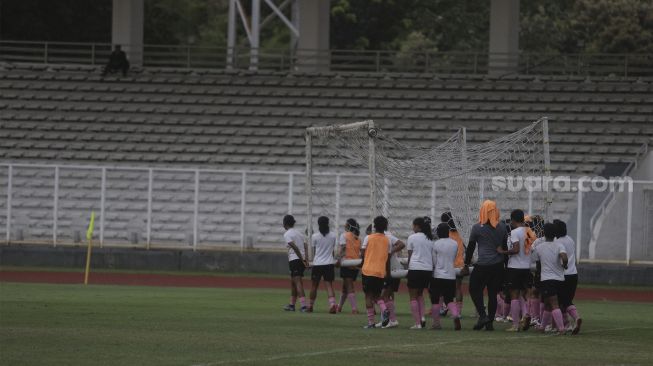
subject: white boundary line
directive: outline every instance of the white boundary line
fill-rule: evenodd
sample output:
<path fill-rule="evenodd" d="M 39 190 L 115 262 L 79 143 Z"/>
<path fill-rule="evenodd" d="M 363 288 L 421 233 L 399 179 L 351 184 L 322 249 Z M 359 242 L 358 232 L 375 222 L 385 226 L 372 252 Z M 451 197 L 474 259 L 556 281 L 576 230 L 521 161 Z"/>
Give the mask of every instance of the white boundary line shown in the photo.
<path fill-rule="evenodd" d="M 514 339 L 539 338 L 548 336 L 540 334 L 533 334 L 535 335 L 492 338 L 467 338 L 456 340 L 431 343 L 409 344 L 391 344 L 362 346 L 336 349 L 332 350 L 298 353 L 288 354 L 266 357 L 218 361 L 214 362 L 193 364 L 192 366 L 214 366 L 230 364 L 236 364 L 258 362 L 266 362 L 287 359 L 309 357 L 352 352 L 388 348 L 388 349 L 397 348 L 429 347 L 473 341 L 485 340 L 490 341 L 502 341 Z M 600 333 L 614 331 L 638 329 L 653 329 L 645 327 L 624 327 L 620 328 L 613 328 L 584 331 L 583 334 L 592 333 Z"/>

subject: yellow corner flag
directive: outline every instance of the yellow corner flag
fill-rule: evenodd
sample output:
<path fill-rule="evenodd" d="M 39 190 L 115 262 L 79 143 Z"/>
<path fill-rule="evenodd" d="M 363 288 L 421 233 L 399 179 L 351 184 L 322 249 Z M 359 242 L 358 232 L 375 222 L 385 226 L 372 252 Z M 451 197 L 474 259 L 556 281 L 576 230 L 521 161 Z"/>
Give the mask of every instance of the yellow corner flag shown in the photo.
<path fill-rule="evenodd" d="M 87 285 L 89 276 L 92 245 L 92 240 L 94 228 L 95 212 L 92 210 L 89 225 L 86 236 L 88 244 L 87 251 L 86 265 L 85 270 L 84 280 L 84 284 Z"/>
<path fill-rule="evenodd" d="M 86 235 L 86 237 L 87 241 L 93 240 L 92 239 L 94 229 L 95 213 L 96 212 L 92 211 L 90 220 Z"/>

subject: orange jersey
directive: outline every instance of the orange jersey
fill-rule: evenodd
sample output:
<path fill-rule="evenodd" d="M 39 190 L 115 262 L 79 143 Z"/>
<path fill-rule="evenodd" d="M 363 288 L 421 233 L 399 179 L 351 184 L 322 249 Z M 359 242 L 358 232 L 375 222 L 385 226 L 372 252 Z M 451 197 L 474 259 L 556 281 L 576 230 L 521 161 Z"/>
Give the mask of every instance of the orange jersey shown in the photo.
<path fill-rule="evenodd" d="M 384 233 L 375 233 L 367 236 L 367 246 L 365 250 L 365 256 L 362 270 L 362 274 L 366 276 L 372 276 L 381 278 L 385 278 L 386 274 L 386 265 L 391 248 L 390 245 L 390 240 Z"/>
<path fill-rule="evenodd" d="M 359 238 L 355 236 L 352 232 L 346 232 L 343 234 L 345 241 L 345 254 L 344 259 L 360 259 L 360 252 L 361 242 Z"/>
<path fill-rule="evenodd" d="M 457 242 L 458 246 L 458 248 L 456 256 L 454 263 L 454 267 L 457 268 L 462 268 L 464 265 L 464 261 L 465 249 L 463 241 L 458 232 L 459 231 L 450 231 L 449 234 L 449 238 L 450 238 Z"/>

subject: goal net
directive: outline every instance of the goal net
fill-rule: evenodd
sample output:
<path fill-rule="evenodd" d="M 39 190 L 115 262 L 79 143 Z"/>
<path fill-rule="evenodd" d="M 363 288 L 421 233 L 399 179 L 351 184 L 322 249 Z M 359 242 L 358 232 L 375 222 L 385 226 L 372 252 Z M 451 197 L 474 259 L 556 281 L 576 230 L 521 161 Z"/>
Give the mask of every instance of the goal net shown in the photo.
<path fill-rule="evenodd" d="M 306 157 L 309 233 L 320 215 L 328 216 L 338 228 L 349 217 L 355 218 L 361 225 L 362 233 L 376 215 L 388 216 L 391 231 L 404 238 L 412 232 L 412 219 L 421 216 L 430 216 L 435 227 L 443 212 L 451 212 L 459 232 L 466 241 L 472 225 L 477 222 L 480 205 L 485 198 L 497 201 L 503 219 L 507 218 L 513 209 L 520 208 L 530 215 L 546 216 L 549 199 L 546 186 L 542 184 L 548 174 L 548 128 L 546 119 L 541 119 L 513 133 L 502 135 L 495 133 L 488 142 L 487 136 L 479 136 L 486 142 L 477 143 L 462 128 L 443 142 L 424 147 L 405 144 L 391 137 L 390 132 L 380 129 L 371 121 L 324 127 L 309 127 L 306 132 Z"/>

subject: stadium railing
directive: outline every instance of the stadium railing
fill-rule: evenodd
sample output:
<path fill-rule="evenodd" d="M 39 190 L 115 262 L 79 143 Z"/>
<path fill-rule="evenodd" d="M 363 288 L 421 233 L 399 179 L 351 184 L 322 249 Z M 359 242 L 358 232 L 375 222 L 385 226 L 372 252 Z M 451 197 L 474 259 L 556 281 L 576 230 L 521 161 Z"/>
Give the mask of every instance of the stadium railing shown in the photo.
<path fill-rule="evenodd" d="M 305 228 L 305 173 L 300 171 L 223 170 L 79 165 L 0 164 L 0 214 L 6 223 L 0 229 L 4 245 L 19 244 L 79 245 L 92 209 L 97 213 L 95 236 L 99 247 L 130 247 L 150 249 L 223 250 L 284 250 L 279 219 L 287 213 L 295 213 L 300 228 Z M 581 237 L 577 241 L 578 261 L 585 262 L 639 264 L 653 265 L 653 192 L 649 202 L 633 202 L 633 192 L 653 191 L 653 181 L 630 181 L 634 189 L 623 189 L 619 194 L 628 197 L 628 206 L 622 205 L 618 210 L 624 222 L 610 222 L 633 232 L 640 229 L 644 232 L 625 239 L 613 254 L 600 251 L 594 254 L 589 253 Z M 336 207 L 336 224 L 346 216 L 366 217 L 367 204 L 365 191 L 352 195 L 334 195 L 327 200 Z M 571 179 L 571 187 L 582 208 L 583 187 L 587 188 L 591 182 Z M 366 181 L 365 174 L 320 174 L 341 181 L 338 177 Z M 581 226 L 586 225 L 588 216 L 593 213 L 578 210 Z M 534 203 L 524 201 L 524 209 Z M 570 226 L 570 235 L 575 236 L 576 232 Z M 357 203 L 351 202 L 358 197 L 361 201 Z M 575 207 L 568 207 L 571 214 Z"/>
<path fill-rule="evenodd" d="M 481 74 L 486 74 L 491 67 L 501 73 L 501 66 L 491 65 L 493 59 L 512 65 L 505 67 L 505 74 L 572 75 L 579 76 L 653 76 L 653 54 L 554 54 L 521 52 L 517 57 L 507 54 L 480 52 L 429 52 L 362 50 L 333 50 L 323 51 L 311 50 L 261 49 L 254 58 L 249 48 L 236 48 L 229 50 L 225 48 L 190 45 L 143 45 L 142 67 L 165 67 L 187 69 L 250 69 L 280 71 L 301 71 L 304 67 L 335 72 L 410 73 Z M 44 42 L 0 40 L 0 61 L 57 64 L 103 65 L 111 52 L 111 43 L 97 43 Z"/>

